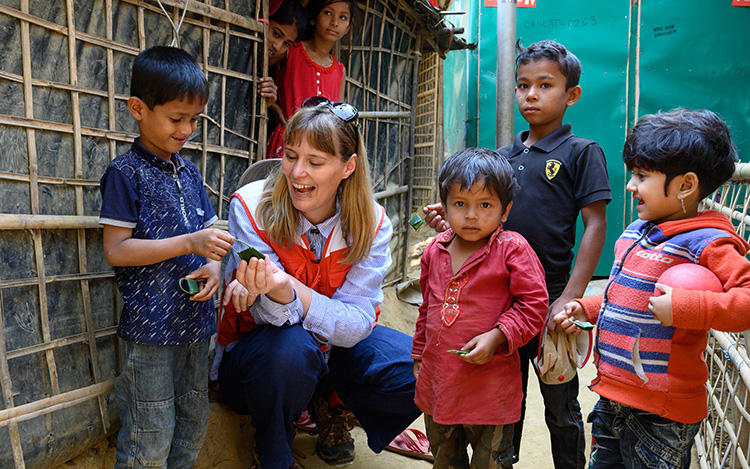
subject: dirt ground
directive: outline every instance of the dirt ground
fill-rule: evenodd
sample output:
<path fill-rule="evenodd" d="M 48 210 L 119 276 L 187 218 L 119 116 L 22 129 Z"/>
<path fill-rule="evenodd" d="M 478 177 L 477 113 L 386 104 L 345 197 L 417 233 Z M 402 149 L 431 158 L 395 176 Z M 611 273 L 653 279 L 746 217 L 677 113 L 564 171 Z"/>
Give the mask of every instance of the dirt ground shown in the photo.
<path fill-rule="evenodd" d="M 212 396 L 208 434 L 196 465 L 197 469 L 244 469 L 250 467 L 252 460 L 250 445 L 252 429 L 248 418 L 236 414 L 221 402 L 220 396 Z M 518 469 L 540 469 L 553 467 L 548 433 L 544 420 L 544 410 L 537 381 L 532 378 L 529 383 L 527 407 L 520 461 L 514 467 Z M 360 427 L 355 427 L 352 432 L 355 441 L 356 459 L 349 467 L 353 469 L 425 469 L 432 466 L 428 462 L 385 451 L 377 455 L 366 446 L 366 436 Z M 396 286 L 384 289 L 385 299 L 381 309 L 380 323 L 413 335 L 418 312 L 415 306 L 399 300 Z M 115 434 L 59 468 L 72 469 L 101 469 L 114 467 L 116 440 Z M 317 437 L 298 432 L 294 445 L 295 452 L 305 457 L 299 460 L 306 469 L 326 469 L 331 468 L 313 454 Z M 578 372 L 581 388 L 579 398 L 584 417 L 589 413 L 598 396 L 586 387 L 596 374 L 595 366 L 590 362 Z M 418 233 L 422 238 L 412 242 L 410 278 L 418 278 L 419 268 L 419 257 L 427 242 L 426 234 Z M 603 289 L 604 281 L 593 281 L 586 294 L 597 294 Z M 411 426 L 424 431 L 424 423 L 421 417 Z M 586 424 L 587 442 L 590 438 L 590 424 Z"/>

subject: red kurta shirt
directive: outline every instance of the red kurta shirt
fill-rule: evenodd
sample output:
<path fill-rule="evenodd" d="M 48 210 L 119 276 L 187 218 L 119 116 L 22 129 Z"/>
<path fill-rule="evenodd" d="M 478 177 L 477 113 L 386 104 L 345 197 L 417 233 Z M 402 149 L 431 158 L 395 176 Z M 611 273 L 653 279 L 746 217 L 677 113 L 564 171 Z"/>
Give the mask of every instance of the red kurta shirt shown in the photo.
<path fill-rule="evenodd" d="M 420 284 L 424 300 L 420 307 L 411 357 L 422 362 L 417 381 L 415 401 L 418 407 L 440 424 L 504 425 L 519 421 L 522 395 L 518 349 L 541 331 L 548 309 L 548 300 L 543 269 L 535 253 L 521 235 L 498 227 L 486 245 L 470 256 L 455 276 L 452 272 L 450 255 L 446 247 L 455 235 L 451 229 L 438 235 L 426 249 L 421 259 L 421 273 Z M 485 365 L 468 364 L 447 350 L 460 349 L 471 339 L 494 328 L 498 326 L 508 339 Z"/>

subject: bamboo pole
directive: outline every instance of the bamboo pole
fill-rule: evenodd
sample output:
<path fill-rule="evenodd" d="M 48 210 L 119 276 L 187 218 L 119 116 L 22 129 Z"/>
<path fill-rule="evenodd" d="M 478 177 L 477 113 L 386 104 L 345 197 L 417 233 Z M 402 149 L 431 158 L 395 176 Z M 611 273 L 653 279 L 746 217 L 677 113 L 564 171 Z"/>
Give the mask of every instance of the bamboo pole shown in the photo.
<path fill-rule="evenodd" d="M 363 111 L 359 113 L 359 118 L 364 119 L 386 119 L 390 118 L 401 119 L 412 119 L 412 111 Z"/>
<path fill-rule="evenodd" d="M 86 327 L 92 374 L 94 383 L 101 383 L 101 377 L 97 345 L 94 334 L 94 326 L 89 284 L 88 280 L 84 279 L 80 281 L 84 319 Z M 71 100 L 74 134 L 74 171 L 77 179 L 83 179 L 83 160 L 81 128 L 80 97 L 78 91 L 71 91 Z M 68 41 L 68 47 L 70 78 L 71 85 L 78 86 L 78 80 L 75 16 L 73 0 L 66 0 L 66 7 L 69 32 Z M 87 273 L 86 242 L 86 234 L 84 229 L 77 229 L 77 236 L 79 273 Z M 108 411 L 104 395 L 97 398 L 103 428 L 105 433 L 109 430 L 110 425 Z M 83 198 L 83 191 L 81 186 L 74 186 L 76 211 L 77 215 L 81 216 L 85 213 Z"/>
<path fill-rule="evenodd" d="M 415 136 L 418 101 L 419 68 L 422 55 L 421 52 L 421 35 L 418 31 L 415 47 L 413 51 L 414 56 L 412 73 L 412 118 L 410 122 L 409 155 L 407 159 L 406 176 L 407 181 L 413 181 L 416 136 Z M 406 280 L 410 260 L 408 255 L 410 230 L 408 228 L 408 220 L 407 215 L 405 215 L 402 225 L 404 229 L 404 250 L 402 262 L 401 278 Z M 413 189 L 410 183 L 406 196 L 406 214 L 410 213 L 412 209 L 413 201 Z"/>
<path fill-rule="evenodd" d="M 262 22 L 239 15 L 218 7 L 213 6 L 209 4 L 196 1 L 190 1 L 187 5 L 187 10 L 198 15 L 209 17 L 213 19 L 233 24 L 252 31 L 262 31 Z M 186 5 L 186 0 L 161 0 L 162 4 L 184 9 Z M 142 8 L 151 8 L 155 10 L 159 9 L 141 0 L 122 0 L 122 1 L 136 5 Z M 189 22 L 187 17 L 184 22 Z"/>
<path fill-rule="evenodd" d="M 42 415 L 74 405 L 89 399 L 101 396 L 113 390 L 114 386 L 114 380 L 110 380 L 105 382 L 67 392 L 19 406 L 8 409 L 0 410 L 0 427 Z"/>
<path fill-rule="evenodd" d="M 0 230 L 50 229 L 77 229 L 81 228 L 92 229 L 100 229 L 103 227 L 99 223 L 99 218 L 95 216 L 57 215 L 48 215 L 4 214 L 0 213 Z M 225 229 L 227 222 L 226 220 L 218 220 L 215 226 Z"/>
<path fill-rule="evenodd" d="M 255 161 L 265 158 L 267 151 L 268 124 L 267 113 L 267 104 L 265 99 L 261 98 L 256 91 L 252 95 L 252 101 L 253 109 L 260 109 L 259 115 L 261 118 L 258 124 L 256 137 L 259 144 L 253 149 L 251 145 L 251 155 L 255 154 L 255 158 L 250 159 L 249 164 Z M 261 56 L 261 68 L 259 72 L 255 70 L 255 74 L 259 77 L 267 76 L 269 71 L 268 46 L 269 25 L 263 22 L 261 34 L 264 39 L 260 48 Z M 256 9 L 260 5 L 262 14 L 261 18 L 268 18 L 268 12 L 269 8 L 267 0 L 260 2 L 256 2 Z M 255 133 L 254 127 L 251 127 Z"/>
<path fill-rule="evenodd" d="M 72 229 L 87 228 L 92 229 L 101 227 L 96 216 L 60 215 L 10 214 L 0 214 L 0 230 L 50 229 Z"/>
<path fill-rule="evenodd" d="M 53 340 L 49 342 L 38 344 L 7 352 L 7 359 L 9 360 L 48 351 L 54 349 L 85 342 L 90 340 L 88 333 L 75 334 L 76 335 Z M 99 339 L 116 336 L 117 326 L 111 326 L 111 327 L 96 331 L 95 330 L 94 339 Z"/>
<path fill-rule="evenodd" d="M 91 272 L 83 274 L 74 274 L 47 276 L 46 279 L 48 284 L 72 281 L 91 280 L 99 280 L 103 279 L 114 278 L 114 273 L 111 271 L 106 271 L 102 272 Z M 0 280 L 0 289 L 4 289 L 26 287 L 36 285 L 38 280 L 33 277 L 29 278 L 25 278 L 5 280 Z"/>
<path fill-rule="evenodd" d="M 114 54 L 112 48 L 106 47 L 107 81 L 107 85 L 108 123 L 107 127 L 110 132 L 116 131 L 115 123 L 116 117 L 115 109 L 116 101 L 114 70 Z M 112 0 L 105 0 L 105 25 L 107 42 L 113 42 L 113 13 Z M 117 156 L 116 146 L 115 142 L 109 140 L 108 145 L 110 162 Z"/>
<path fill-rule="evenodd" d="M 138 31 L 139 43 L 139 52 L 146 49 L 145 26 L 144 9 L 142 5 L 139 5 L 137 12 L 137 22 L 138 26 L 137 27 Z"/>
<path fill-rule="evenodd" d="M 219 145 L 223 147 L 225 143 L 226 113 L 227 115 L 226 102 L 226 97 L 227 79 L 225 75 L 221 77 L 220 109 L 221 113 L 220 118 L 220 122 Z M 218 204 L 219 216 L 221 215 L 224 201 L 222 197 L 224 193 L 224 185 L 226 158 L 221 154 L 219 165 L 219 196 Z M 222 56 L 222 62 L 223 68 L 227 69 L 229 56 L 229 27 L 227 26 L 224 38 L 224 44 Z"/>
<path fill-rule="evenodd" d="M 73 134 L 74 130 L 72 125 L 5 115 L 0 114 L 0 125 L 6 125 L 24 128 L 28 130 L 43 130 L 69 134 Z M 80 127 L 82 136 L 105 138 L 112 140 L 131 143 L 137 135 L 125 132 L 111 132 L 104 130 L 84 127 Z M 251 157 L 248 151 L 226 148 L 216 145 L 207 144 L 206 146 L 209 152 L 225 154 L 225 155 L 248 159 Z M 187 142 L 182 148 L 200 150 L 204 143 L 199 143 Z M 35 173 L 34 177 L 38 177 Z"/>
<path fill-rule="evenodd" d="M 48 342 L 51 338 L 49 325 L 48 304 L 46 287 L 44 257 L 41 234 L 38 230 L 32 231 L 35 261 L 37 272 L 41 331 L 43 340 Z M 33 90 L 31 82 L 32 73 L 31 60 L 31 45 L 28 22 L 22 22 L 22 48 L 24 85 L 25 117 L 34 119 L 33 104 Z M 33 129 L 27 129 L 27 146 L 29 153 L 29 161 L 31 180 L 31 206 L 32 214 L 40 213 L 38 182 L 36 178 L 38 171 L 35 134 Z M 60 394 L 57 368 L 53 351 L 44 352 L 53 394 Z M 22 0 L 21 6 L 23 13 L 28 13 L 28 0 Z"/>
<path fill-rule="evenodd" d="M 9 409 L 14 408 L 14 403 L 12 389 L 12 381 L 10 375 L 6 350 L 5 334 L 0 332 L 0 381 L 4 402 L 4 408 Z M 15 468 L 20 469 L 25 468 L 23 452 L 20 441 L 20 436 L 17 423 L 14 422 L 9 424 L 9 433 Z M 0 289 L 0 331 L 5 331 L 3 304 L 3 293 Z"/>

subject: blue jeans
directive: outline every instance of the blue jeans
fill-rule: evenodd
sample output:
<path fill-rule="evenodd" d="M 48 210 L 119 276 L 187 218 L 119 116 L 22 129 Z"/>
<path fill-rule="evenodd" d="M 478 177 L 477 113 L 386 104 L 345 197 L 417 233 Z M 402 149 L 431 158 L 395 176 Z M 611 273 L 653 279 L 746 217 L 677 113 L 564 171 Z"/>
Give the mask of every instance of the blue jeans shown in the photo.
<path fill-rule="evenodd" d="M 122 426 L 119 432 L 115 468 L 190 468 L 194 466 L 206 434 L 209 414 L 207 389 L 208 381 L 208 342 L 171 346 L 151 346 L 132 343 L 125 341 L 125 361 L 122 372 L 115 381 L 115 396 Z"/>
<path fill-rule="evenodd" d="M 335 390 L 341 400 L 356 416 L 368 436 L 368 445 L 374 452 L 380 452 L 402 431 L 422 413 L 414 403 L 414 389 L 413 362 L 410 357 L 412 340 L 410 336 L 383 326 L 376 326 L 370 335 L 352 348 L 333 347 L 327 364 L 315 339 L 300 325 L 278 327 L 266 325 L 250 330 L 230 351 L 224 353 L 219 372 L 219 380 L 222 392 L 228 403 L 236 412 L 250 415 L 255 432 L 256 453 L 263 469 L 287 469 L 293 461 L 291 449 L 296 430 L 293 424 L 314 395 L 325 395 Z"/>
<path fill-rule="evenodd" d="M 571 381 L 561 384 L 549 385 L 542 382 L 538 375 L 536 368 L 532 365 L 539 384 L 545 407 L 545 420 L 550 434 L 551 450 L 555 469 L 583 469 L 586 463 L 585 450 L 585 435 L 583 419 L 578 399 L 579 389 L 579 380 L 577 374 Z M 523 396 L 521 418 L 514 426 L 514 462 L 518 462 L 526 405 L 526 397 L 529 372 L 529 366 L 538 353 L 539 343 L 539 335 L 518 349 L 521 367 Z M 551 304 L 558 298 L 567 284 L 568 276 L 563 276 L 556 280 L 548 280 L 547 285 Z"/>
<path fill-rule="evenodd" d="M 588 418 L 592 425 L 592 445 L 589 469 L 602 468 L 617 468 L 638 469 L 643 468 L 676 469 L 689 469 L 691 460 L 691 448 L 701 423 L 684 424 L 604 398 L 600 398 Z"/>

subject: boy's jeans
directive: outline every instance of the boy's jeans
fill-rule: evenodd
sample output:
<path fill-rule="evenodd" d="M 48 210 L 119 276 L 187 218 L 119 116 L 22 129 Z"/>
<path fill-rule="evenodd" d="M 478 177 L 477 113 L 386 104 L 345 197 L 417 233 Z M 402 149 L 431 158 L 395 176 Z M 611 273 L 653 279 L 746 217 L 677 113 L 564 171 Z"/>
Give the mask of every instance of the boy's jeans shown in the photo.
<path fill-rule="evenodd" d="M 116 468 L 190 468 L 194 465 L 206 434 L 209 412 L 207 393 L 208 373 L 208 341 L 192 344 L 168 346 L 151 346 L 126 342 L 123 371 L 115 381 L 115 395 L 121 422 L 118 440 Z"/>
<path fill-rule="evenodd" d="M 690 467 L 691 449 L 695 436 L 699 429 L 701 423 L 684 424 L 601 397 L 587 419 L 592 423 L 592 445 L 589 469 L 596 468 L 626 468 L 630 469 L 649 468 L 681 468 L 686 469 Z"/>

